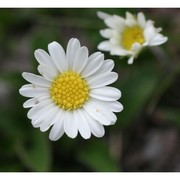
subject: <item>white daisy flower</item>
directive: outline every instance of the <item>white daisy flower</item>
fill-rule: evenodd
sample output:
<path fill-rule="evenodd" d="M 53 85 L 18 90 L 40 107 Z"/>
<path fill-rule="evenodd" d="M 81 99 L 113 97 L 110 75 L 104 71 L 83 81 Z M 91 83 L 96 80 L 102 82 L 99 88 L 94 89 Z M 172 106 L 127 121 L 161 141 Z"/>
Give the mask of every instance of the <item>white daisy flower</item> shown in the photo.
<path fill-rule="evenodd" d="M 97 52 L 89 56 L 88 55 L 88 50 L 85 46 L 81 47 L 79 40 L 73 38 L 68 42 L 66 54 L 60 43 L 53 42 L 48 45 L 49 54 L 41 49 L 35 50 L 35 57 L 39 63 L 38 70 L 41 75 L 37 75 L 26 72 L 22 73 L 23 78 L 31 83 L 23 86 L 19 89 L 20 94 L 31 99 L 27 100 L 23 105 L 24 108 L 31 108 L 27 115 L 34 127 L 39 128 L 43 132 L 48 130 L 52 126 L 49 137 L 53 142 L 57 140 L 65 133 L 71 138 L 75 138 L 79 132 L 84 139 L 90 138 L 91 133 L 97 137 L 102 137 L 104 134 L 104 125 L 111 125 L 116 122 L 117 118 L 114 112 L 118 112 L 122 111 L 123 107 L 117 100 L 121 97 L 121 93 L 118 89 L 108 86 L 110 84 L 116 81 L 118 77 L 118 73 L 112 72 L 115 63 L 111 60 L 104 60 L 104 54 Z"/>
<path fill-rule="evenodd" d="M 100 30 L 100 32 L 101 36 L 107 39 L 109 40 L 107 40 L 102 42 L 98 45 L 98 49 L 101 50 L 105 51 L 109 51 L 111 55 L 125 56 L 129 56 L 128 63 L 128 64 L 132 64 L 134 60 L 142 49 L 143 48 L 147 46 L 155 46 L 160 45 L 164 43 L 168 40 L 168 38 L 159 33 L 162 31 L 162 28 L 155 28 L 154 26 L 154 22 L 151 20 L 146 20 L 144 14 L 141 12 L 137 14 L 137 17 L 128 12 L 126 12 L 126 17 L 125 19 L 117 15 L 110 15 L 106 13 L 102 12 L 98 12 L 97 14 L 100 19 L 104 20 L 105 24 L 109 27 L 106 29 Z"/>

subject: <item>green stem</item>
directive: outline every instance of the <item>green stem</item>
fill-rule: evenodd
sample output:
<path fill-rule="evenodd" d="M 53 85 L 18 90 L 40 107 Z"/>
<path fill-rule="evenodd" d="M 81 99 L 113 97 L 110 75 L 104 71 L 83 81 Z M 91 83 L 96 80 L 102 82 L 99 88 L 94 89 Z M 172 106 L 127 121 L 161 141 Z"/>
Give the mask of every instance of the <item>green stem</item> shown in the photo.
<path fill-rule="evenodd" d="M 159 86 L 156 92 L 152 98 L 152 99 L 148 105 L 147 112 L 149 114 L 151 114 L 154 110 L 161 97 L 162 97 L 164 93 L 168 88 L 171 84 L 172 82 L 175 78 L 180 72 L 180 66 L 177 66 L 177 64 L 173 64 L 172 62 L 165 51 L 161 48 L 159 47 L 155 47 L 157 48 L 151 48 L 151 50 L 156 57 L 163 66 L 164 68 L 164 74 L 165 74 L 163 79 L 159 82 Z"/>

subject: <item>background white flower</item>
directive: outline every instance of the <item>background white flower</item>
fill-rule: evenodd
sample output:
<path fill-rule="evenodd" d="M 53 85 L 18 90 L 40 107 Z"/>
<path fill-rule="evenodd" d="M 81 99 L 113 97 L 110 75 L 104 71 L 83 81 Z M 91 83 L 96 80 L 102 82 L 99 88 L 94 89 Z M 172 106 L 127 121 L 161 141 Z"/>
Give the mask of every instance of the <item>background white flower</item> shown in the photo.
<path fill-rule="evenodd" d="M 137 15 L 137 17 L 128 12 L 126 12 L 126 18 L 123 18 L 117 15 L 110 15 L 106 13 L 102 12 L 98 12 L 97 14 L 100 19 L 104 20 L 105 24 L 109 27 L 107 29 L 101 30 L 100 31 L 101 36 L 107 39 L 109 40 L 107 40 L 102 42 L 98 45 L 98 49 L 101 50 L 105 51 L 109 51 L 111 55 L 125 56 L 129 56 L 128 63 L 128 64 L 132 64 L 134 60 L 142 49 L 143 47 L 148 46 L 155 46 L 160 45 L 164 43 L 168 40 L 168 38 L 159 33 L 162 31 L 162 28 L 155 28 L 154 26 L 154 22 L 151 20 L 146 20 L 144 15 L 141 11 Z"/>
<path fill-rule="evenodd" d="M 116 81 L 118 77 L 118 73 L 111 72 L 114 66 L 114 62 L 111 60 L 104 60 L 104 54 L 97 52 L 89 56 L 87 47 L 81 47 L 79 40 L 73 38 L 69 40 L 66 53 L 60 44 L 53 42 L 48 45 L 48 50 L 50 55 L 41 49 L 35 50 L 35 56 L 39 64 L 38 70 L 41 75 L 42 76 L 24 72 L 22 75 L 24 79 L 31 83 L 21 87 L 19 91 L 21 95 L 31 98 L 23 104 L 24 108 L 31 108 L 27 115 L 34 127 L 39 128 L 43 132 L 48 130 L 52 126 L 49 136 L 50 139 L 54 141 L 58 140 L 65 132 L 70 138 L 75 138 L 79 132 L 83 138 L 88 139 L 93 134 L 97 137 L 102 137 L 104 134 L 104 129 L 103 125 L 110 125 L 115 123 L 117 119 L 116 115 L 112 112 L 118 112 L 122 111 L 123 107 L 117 100 L 121 97 L 121 93 L 118 89 L 108 86 L 110 84 Z"/>

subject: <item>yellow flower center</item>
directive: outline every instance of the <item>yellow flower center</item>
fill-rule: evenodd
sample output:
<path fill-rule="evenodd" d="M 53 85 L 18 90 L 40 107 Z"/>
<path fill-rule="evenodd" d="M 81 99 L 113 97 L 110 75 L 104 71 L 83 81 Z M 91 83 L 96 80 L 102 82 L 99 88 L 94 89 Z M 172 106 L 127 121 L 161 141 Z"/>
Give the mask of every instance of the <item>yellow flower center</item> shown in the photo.
<path fill-rule="evenodd" d="M 138 43 L 143 44 L 144 42 L 144 37 L 142 28 L 139 26 L 136 26 L 132 27 L 126 27 L 123 33 L 122 34 L 122 45 L 125 49 L 130 50 L 131 50 L 133 44 L 137 42 Z"/>
<path fill-rule="evenodd" d="M 67 110 L 73 110 L 82 107 L 82 106 L 89 98 L 89 88 L 86 82 L 78 73 L 71 71 L 67 71 L 59 75 L 54 79 L 50 88 L 50 95 L 54 103 L 60 107 L 61 108 Z"/>

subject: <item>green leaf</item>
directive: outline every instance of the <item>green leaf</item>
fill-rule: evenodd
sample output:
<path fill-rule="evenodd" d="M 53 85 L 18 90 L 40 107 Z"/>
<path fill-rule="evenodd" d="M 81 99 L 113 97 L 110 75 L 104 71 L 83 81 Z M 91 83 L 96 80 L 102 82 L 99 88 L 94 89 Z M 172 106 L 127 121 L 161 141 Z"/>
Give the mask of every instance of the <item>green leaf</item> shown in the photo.
<path fill-rule="evenodd" d="M 17 153 L 17 154 L 24 165 L 31 171 L 48 171 L 50 170 L 51 160 L 51 156 L 50 145 L 48 141 L 48 138 L 38 130 L 34 130 L 34 131 L 29 138 L 29 142 L 22 143 L 22 142 L 17 143 L 15 148 Z"/>
<path fill-rule="evenodd" d="M 117 165 L 116 163 L 111 156 L 108 146 L 101 140 L 102 141 L 98 140 L 87 144 L 87 146 L 79 151 L 77 155 L 78 159 L 83 163 L 89 168 L 94 171 L 101 172 L 114 172 L 119 170 Z"/>
<path fill-rule="evenodd" d="M 119 120 L 116 122 L 122 124 L 120 125 L 125 125 L 127 124 L 134 119 L 134 118 L 141 110 L 150 98 L 155 90 L 156 87 L 160 78 L 159 73 L 151 66 L 143 66 L 131 72 L 131 73 L 120 88 L 122 92 L 122 97 L 120 100 L 124 107 L 124 109 L 121 113 L 117 114 Z"/>
<path fill-rule="evenodd" d="M 19 163 L 17 162 L 10 162 L 12 163 L 8 162 L 6 163 L 0 164 L 0 172 L 22 172 L 23 170 L 23 169 Z"/>

